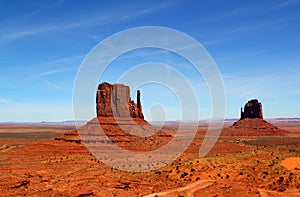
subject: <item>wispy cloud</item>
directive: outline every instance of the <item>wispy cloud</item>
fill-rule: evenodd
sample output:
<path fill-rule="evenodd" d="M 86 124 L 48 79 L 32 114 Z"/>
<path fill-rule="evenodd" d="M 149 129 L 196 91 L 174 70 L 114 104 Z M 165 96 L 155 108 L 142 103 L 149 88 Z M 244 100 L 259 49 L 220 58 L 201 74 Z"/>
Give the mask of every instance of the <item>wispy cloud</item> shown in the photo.
<path fill-rule="evenodd" d="M 249 33 L 254 33 L 258 31 L 263 31 L 267 29 L 275 27 L 278 28 L 282 27 L 283 25 L 287 25 L 288 22 L 292 21 L 293 18 L 287 17 L 289 18 L 284 18 L 276 19 L 268 21 L 251 24 L 238 25 L 240 26 L 232 28 L 231 29 L 226 31 L 216 32 L 217 36 L 214 36 L 218 38 L 210 39 L 208 39 L 202 43 L 205 46 L 209 46 L 216 45 L 233 40 L 240 36 L 247 35 L 249 35 Z"/>
<path fill-rule="evenodd" d="M 258 50 L 256 51 L 252 51 L 244 53 L 237 54 L 229 56 L 228 55 L 221 57 L 213 59 L 218 62 L 218 61 L 229 60 L 241 58 L 255 56 L 264 54 L 268 52 L 268 50 Z"/>
<path fill-rule="evenodd" d="M 68 24 L 63 27 L 64 29 L 79 28 L 85 27 L 92 26 L 102 25 L 115 22 L 115 23 L 129 20 L 149 14 L 153 13 L 168 7 L 174 5 L 174 2 L 164 2 L 166 3 L 161 3 L 153 6 L 141 9 L 138 9 L 138 11 L 131 12 L 127 11 L 127 13 L 121 12 L 115 10 L 112 12 L 107 12 L 107 14 L 99 15 L 100 14 L 93 15 L 87 18 L 85 18 L 80 21 L 72 22 Z M 129 9 L 121 9 L 124 10 L 131 10 Z"/>
<path fill-rule="evenodd" d="M 223 79 L 226 87 L 227 95 L 230 96 L 256 96 L 269 97 L 273 97 L 278 94 L 278 90 L 280 90 L 281 94 L 285 94 L 289 95 L 293 94 L 297 91 L 300 84 L 299 77 L 299 73 L 295 72 L 296 73 L 287 73 L 282 72 L 278 73 L 259 74 L 239 75 L 233 75 L 223 74 Z"/>
<path fill-rule="evenodd" d="M 50 61 L 37 64 L 29 66 L 30 67 L 26 70 L 32 70 L 25 73 L 30 76 L 25 79 L 26 80 L 38 80 L 42 82 L 48 86 L 57 89 L 63 89 L 61 86 L 57 85 L 57 80 L 56 78 L 61 76 L 55 76 L 65 72 L 69 72 L 69 71 L 73 72 L 76 67 L 74 67 L 74 65 L 78 65 L 79 62 L 83 59 L 84 55 L 76 55 L 78 56 L 74 56 L 62 58 Z M 64 77 L 63 79 L 67 81 L 68 84 L 72 83 L 73 81 L 68 80 L 68 78 Z M 60 81 L 58 82 L 62 84 L 62 80 L 58 80 Z M 56 79 L 56 82 L 51 82 Z M 43 71 L 40 70 L 43 69 Z M 76 62 L 75 64 L 73 63 Z"/>
<path fill-rule="evenodd" d="M 54 65 L 64 64 L 65 62 L 81 60 L 82 59 L 86 56 L 84 55 L 77 55 L 73 56 L 62 58 L 57 59 L 50 61 L 37 64 L 32 65 L 29 67 L 41 67 L 50 66 L 52 67 Z M 62 70 L 64 71 L 68 69 L 64 66 L 64 69 L 56 69 L 58 70 Z M 48 72 L 47 70 L 46 72 Z"/>
<path fill-rule="evenodd" d="M 26 81 L 32 81 L 36 80 L 41 82 L 52 88 L 58 89 L 62 90 L 63 88 L 64 90 L 69 89 L 69 85 L 73 83 L 73 77 L 65 77 L 70 75 L 68 74 L 76 72 L 77 67 L 85 56 L 86 55 L 75 55 L 77 56 L 73 56 L 56 59 L 54 60 L 28 66 L 27 71 L 23 73 L 28 76 L 24 77 Z"/>
<path fill-rule="evenodd" d="M 66 2 L 68 0 L 59 0 L 56 4 L 56 6 L 59 6 Z"/>
<path fill-rule="evenodd" d="M 278 3 L 272 5 L 269 1 L 266 5 L 262 2 L 258 2 L 246 5 L 243 7 L 241 7 L 226 11 L 218 14 L 212 13 L 212 15 L 210 15 L 194 20 L 196 21 L 192 21 L 188 24 L 193 25 L 203 23 L 223 22 L 228 19 L 232 19 L 237 17 L 241 19 L 245 17 L 246 16 L 252 16 L 255 14 L 257 14 L 265 16 L 267 12 L 272 12 L 277 9 L 281 9 L 286 7 L 293 6 L 300 3 L 300 0 L 283 0 Z"/>
<path fill-rule="evenodd" d="M 10 18 L 9 22 L 4 20 L 0 21 L 0 26 L 1 24 L 2 28 L 8 26 L 9 26 L 12 24 L 18 24 L 23 23 L 31 18 L 37 18 L 37 16 L 38 14 L 46 11 L 46 10 L 50 10 L 52 9 L 60 6 L 68 0 L 58 0 L 57 2 L 53 1 L 50 2 L 50 5 L 43 4 L 42 8 L 38 9 L 34 9 L 30 12 L 22 14 L 21 16 L 17 16 L 13 18 Z"/>
<path fill-rule="evenodd" d="M 191 22 L 190 24 L 194 25 L 200 23 L 207 23 L 223 21 L 229 18 L 233 18 L 239 16 L 237 17 L 241 17 L 244 15 L 248 15 L 246 14 L 252 13 L 257 10 L 257 6 L 252 6 L 254 5 L 248 6 L 242 7 L 236 9 L 230 10 L 226 12 L 215 14 L 202 18 L 196 20 Z"/>
<path fill-rule="evenodd" d="M 41 77 L 36 78 L 41 81 L 45 84 L 53 88 L 57 89 L 61 89 L 63 88 L 53 83 L 48 80 L 45 79 Z"/>
<path fill-rule="evenodd" d="M 271 9 L 276 9 L 274 10 L 279 9 L 285 8 L 290 6 L 294 6 L 295 4 L 299 4 L 300 2 L 300 0 L 284 0 L 279 3 L 271 7 Z"/>
<path fill-rule="evenodd" d="M 51 70 L 39 73 L 34 74 L 30 74 L 31 76 L 26 80 L 31 80 L 36 79 L 53 88 L 57 89 L 61 89 L 61 87 L 56 85 L 45 78 L 47 76 L 49 76 L 59 73 L 66 71 L 68 69 L 57 69 L 55 70 Z"/>
<path fill-rule="evenodd" d="M 6 98 L 2 97 L 0 97 L 0 103 L 8 104 L 13 102 L 12 101 Z"/>
<path fill-rule="evenodd" d="M 45 76 L 51 75 L 62 72 L 66 71 L 68 69 L 63 68 L 65 69 L 60 69 L 52 70 L 48 71 L 35 74 L 34 74 L 30 77 L 27 79 L 32 79 L 41 78 Z"/>
<path fill-rule="evenodd" d="M 163 9 L 173 5 L 177 3 L 173 1 L 168 2 L 160 3 L 158 4 L 147 8 L 141 9 L 138 11 L 133 13 L 129 13 L 126 15 L 121 16 L 123 17 L 118 17 L 118 20 L 125 20 L 141 16 L 146 15 L 151 13 L 156 12 Z"/>
<path fill-rule="evenodd" d="M 264 94 L 268 94 L 270 92 L 265 91 L 261 91 L 268 83 L 265 82 L 270 80 L 275 77 L 272 76 L 274 75 L 266 75 L 262 76 L 252 75 L 244 75 L 242 76 L 238 75 L 238 76 L 230 74 L 231 75 L 225 74 L 223 74 L 223 79 L 225 84 L 226 90 L 228 96 L 234 95 L 245 96 L 249 96 L 257 94 L 258 95 L 264 92 Z"/>
<path fill-rule="evenodd" d="M 228 31 L 228 33 L 232 32 L 233 33 L 242 32 L 240 31 L 246 32 L 250 32 L 254 30 L 261 30 L 259 29 L 264 28 L 276 26 L 280 24 L 285 24 L 293 18 L 289 17 L 286 17 L 288 18 L 281 18 L 268 21 L 252 24 L 248 24 L 244 26 L 241 26 L 232 30 Z"/>
<path fill-rule="evenodd" d="M 59 27 L 51 26 L 47 26 L 49 27 L 43 27 L 28 29 L 20 31 L 9 33 L 10 34 L 1 35 L 0 40 L 0 42 L 12 41 L 13 40 L 28 36 L 30 36 L 41 33 L 48 32 L 54 30 L 55 30 Z"/>
<path fill-rule="evenodd" d="M 124 13 L 123 11 L 119 11 L 115 10 L 110 12 L 109 10 L 104 13 L 91 15 L 87 17 L 80 20 L 66 22 L 62 23 L 48 24 L 45 26 L 34 26 L 30 28 L 2 34 L 0 34 L 0 42 L 6 42 L 11 41 L 29 36 L 33 36 L 39 34 L 56 31 L 64 31 L 73 29 L 90 27 L 95 26 L 104 25 L 110 23 L 115 23 L 122 22 L 152 13 L 156 12 L 170 6 L 174 6 L 174 2 L 170 1 L 170 2 L 163 3 L 155 5 L 154 6 L 141 9 L 138 9 L 138 11 Z M 37 11 L 36 11 L 31 15 L 36 15 Z M 58 3 L 59 6 L 62 3 Z M 127 10 L 126 8 L 121 10 Z"/>

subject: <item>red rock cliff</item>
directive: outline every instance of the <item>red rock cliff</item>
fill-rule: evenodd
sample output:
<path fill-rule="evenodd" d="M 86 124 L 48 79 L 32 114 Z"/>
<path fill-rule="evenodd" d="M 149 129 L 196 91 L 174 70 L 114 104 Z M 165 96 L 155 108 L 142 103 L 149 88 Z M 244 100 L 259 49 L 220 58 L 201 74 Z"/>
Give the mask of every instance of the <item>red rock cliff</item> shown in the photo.
<path fill-rule="evenodd" d="M 142 107 L 140 99 L 140 92 L 138 89 L 137 94 L 137 105 L 130 97 L 130 90 L 128 86 L 121 84 L 110 84 L 106 82 L 102 82 L 104 83 L 99 84 L 96 97 L 96 103 L 97 117 L 108 117 L 106 116 L 122 117 L 126 118 L 127 117 L 131 117 L 144 119 L 144 117 L 142 111 Z"/>
<path fill-rule="evenodd" d="M 258 118 L 262 119 L 263 117 L 262 108 L 262 104 L 256 99 L 254 99 L 247 102 L 244 107 L 244 112 L 242 108 L 241 109 L 241 120 L 247 118 Z"/>

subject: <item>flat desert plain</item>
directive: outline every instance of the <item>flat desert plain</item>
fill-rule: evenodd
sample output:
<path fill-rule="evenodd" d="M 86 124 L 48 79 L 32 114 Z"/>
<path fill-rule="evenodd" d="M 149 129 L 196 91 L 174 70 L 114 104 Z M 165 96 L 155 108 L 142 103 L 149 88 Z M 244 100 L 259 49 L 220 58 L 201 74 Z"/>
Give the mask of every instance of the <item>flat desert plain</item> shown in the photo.
<path fill-rule="evenodd" d="M 83 144 L 54 140 L 54 138 L 61 136 L 68 131 L 75 130 L 70 126 L 54 125 L 48 126 L 42 125 L 1 125 L 0 130 L 0 196 L 129 196 L 215 196 L 300 196 L 300 120 L 296 121 L 277 121 L 272 123 L 289 132 L 287 136 L 241 136 L 221 135 L 213 149 L 205 157 L 199 158 L 198 153 L 206 131 L 206 125 L 199 126 L 198 131 L 193 141 L 186 151 L 178 158 L 164 167 L 154 171 L 139 173 L 121 171 L 110 167 L 101 162 L 91 154 Z M 176 126 L 170 123 L 161 130 L 174 135 Z M 225 129 L 231 124 L 224 126 L 224 133 L 229 132 Z M 185 132 L 190 132 L 188 126 Z"/>

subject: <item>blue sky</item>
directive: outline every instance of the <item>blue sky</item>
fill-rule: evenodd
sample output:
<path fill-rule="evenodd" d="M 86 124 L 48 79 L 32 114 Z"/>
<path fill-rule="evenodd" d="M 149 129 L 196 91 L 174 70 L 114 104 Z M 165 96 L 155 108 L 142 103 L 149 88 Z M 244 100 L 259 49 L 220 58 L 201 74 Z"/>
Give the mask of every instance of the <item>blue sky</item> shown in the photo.
<path fill-rule="evenodd" d="M 163 26 L 176 29 L 190 35 L 205 47 L 215 61 L 222 75 L 226 92 L 226 118 L 238 118 L 240 107 L 251 98 L 258 98 L 263 104 L 264 114 L 266 118 L 287 117 L 300 117 L 300 107 L 299 103 L 300 93 L 300 0 L 252 1 L 236 1 L 232 0 L 216 1 L 91 1 L 50 0 L 52 1 L 0 1 L 0 121 L 60 121 L 73 119 L 72 100 L 73 84 L 78 70 L 85 56 L 100 42 L 109 36 L 125 29 L 143 26 Z M 178 102 L 172 94 L 160 87 L 153 87 L 146 86 L 141 88 L 144 110 L 147 119 L 156 120 L 161 118 L 161 114 L 165 114 L 159 105 L 163 105 L 168 114 L 163 118 L 170 120 L 181 119 L 178 115 Z M 210 119 L 210 102 L 209 93 L 204 84 L 197 84 L 201 119 Z M 117 67 L 111 66 L 111 72 L 102 79 L 113 83 L 116 78 L 113 74 L 118 71 Z M 193 81 L 193 71 L 187 69 L 181 64 L 184 74 Z M 142 57 L 138 60 L 130 58 L 122 63 L 133 61 L 141 62 L 149 59 Z M 167 54 L 169 65 L 177 61 L 172 55 Z M 159 97 L 164 93 L 169 95 Z M 162 54 L 160 60 L 165 59 Z"/>

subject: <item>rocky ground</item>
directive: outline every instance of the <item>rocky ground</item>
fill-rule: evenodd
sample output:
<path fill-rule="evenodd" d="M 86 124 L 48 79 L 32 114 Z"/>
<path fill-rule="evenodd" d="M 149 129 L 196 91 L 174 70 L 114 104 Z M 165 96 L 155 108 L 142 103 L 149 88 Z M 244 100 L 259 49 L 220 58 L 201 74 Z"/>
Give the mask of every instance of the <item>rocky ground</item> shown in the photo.
<path fill-rule="evenodd" d="M 200 130 L 189 148 L 175 161 L 160 169 L 148 172 L 138 173 L 120 171 L 112 168 L 99 161 L 81 144 L 54 140 L 57 133 L 62 133 L 57 131 L 52 136 L 50 131 L 44 132 L 43 138 L 22 133 L 21 137 L 12 136 L 8 133 L 2 134 L 0 140 L 0 196 L 16 196 L 20 195 L 37 196 L 300 196 L 300 145 L 299 126 L 289 127 L 285 124 L 285 129 L 290 129 L 290 133 L 286 136 L 222 136 L 209 154 L 202 158 L 197 157 L 204 136 L 205 130 Z M 174 133 L 174 130 L 165 130 L 166 133 Z M 36 134 L 40 132 L 35 130 Z"/>

